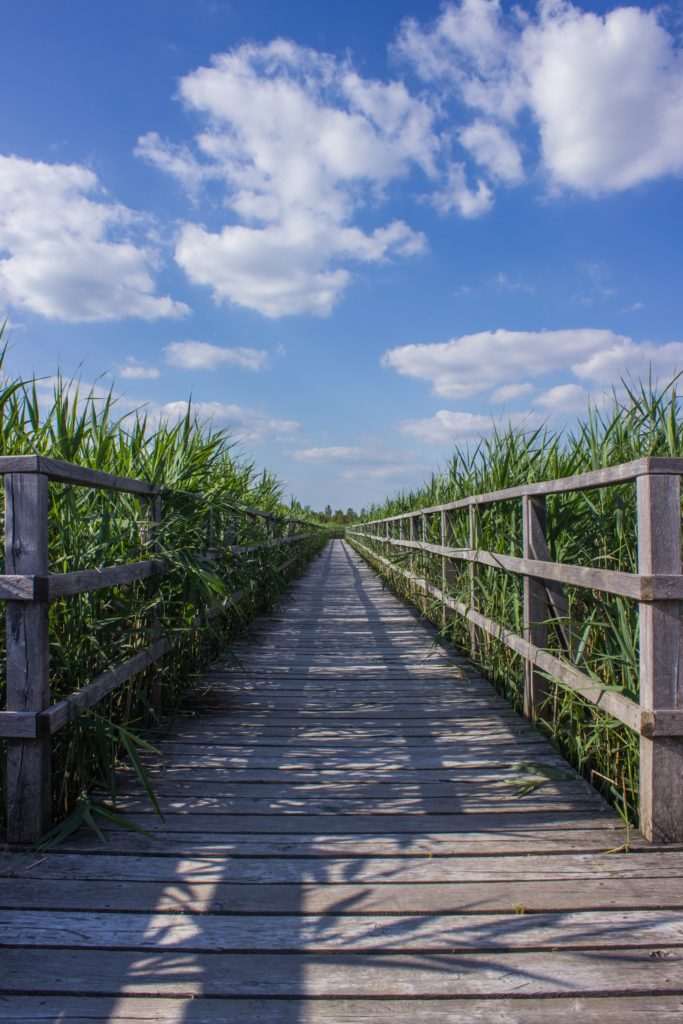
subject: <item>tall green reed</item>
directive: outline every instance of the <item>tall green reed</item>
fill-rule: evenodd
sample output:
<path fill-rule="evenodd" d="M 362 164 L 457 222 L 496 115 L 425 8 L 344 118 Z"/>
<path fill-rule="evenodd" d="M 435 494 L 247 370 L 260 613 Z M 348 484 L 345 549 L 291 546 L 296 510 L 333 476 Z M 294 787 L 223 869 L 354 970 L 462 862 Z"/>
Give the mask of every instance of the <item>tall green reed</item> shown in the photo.
<path fill-rule="evenodd" d="M 623 383 L 603 405 L 591 407 L 583 418 L 565 432 L 509 426 L 498 429 L 471 448 L 456 448 L 442 472 L 434 474 L 420 490 L 402 492 L 369 510 L 368 519 L 380 518 L 526 483 L 547 480 L 612 466 L 647 456 L 683 456 L 683 429 L 676 379 L 661 387 L 651 380 Z M 552 679 L 546 719 L 538 724 L 561 751 L 632 821 L 637 821 L 638 793 L 638 738 L 633 732 Z M 630 572 L 637 571 L 637 528 L 634 484 L 550 497 L 547 503 L 547 535 L 551 558 L 561 562 Z M 565 587 L 569 610 L 560 629 L 550 622 L 549 649 L 560 658 L 569 658 L 564 639 L 568 636 L 572 654 L 584 671 L 605 686 L 638 700 L 638 615 L 635 601 L 577 587 Z M 514 652 L 482 631 L 475 629 L 475 649 L 471 652 L 470 624 L 455 614 L 442 629 L 447 639 L 473 655 L 491 681 L 518 709 L 522 708 L 524 664 Z M 477 571 L 480 611 L 517 633 L 523 632 L 522 580 L 500 569 L 480 566 Z M 509 501 L 484 506 L 480 514 L 481 548 L 506 554 L 522 555 L 521 502 Z M 467 547 L 470 539 L 467 510 L 452 515 L 453 545 Z M 468 566 L 460 565 L 450 589 L 458 600 L 469 603 Z M 429 580 L 441 585 L 441 559 L 428 556 L 424 561 Z M 442 626 L 442 610 L 435 601 L 422 602 L 426 615 Z M 431 520 L 429 540 L 440 543 L 438 516 Z M 406 593 L 407 588 L 394 573 L 391 581 Z"/>
<path fill-rule="evenodd" d="M 92 817 L 92 806 L 85 794 L 97 783 L 116 801 L 116 763 L 125 755 L 145 775 L 135 751 L 141 744 L 140 734 L 168 719 L 188 692 L 196 673 L 256 610 L 276 600 L 285 583 L 277 565 L 296 554 L 290 574 L 317 552 L 325 536 L 290 547 L 274 547 L 238 557 L 229 552 L 230 545 L 252 545 L 283 534 L 286 517 L 308 518 L 301 508 L 286 505 L 278 478 L 238 453 L 227 431 L 208 429 L 190 409 L 177 421 L 156 419 L 143 409 L 120 415 L 113 391 L 88 388 L 59 376 L 50 382 L 12 380 L 4 376 L 5 349 L 0 354 L 0 455 L 39 454 L 122 476 L 147 480 L 160 488 L 163 516 L 160 528 L 150 530 L 149 507 L 133 495 L 54 483 L 49 488 L 49 559 L 51 573 L 89 569 L 154 557 L 164 558 L 168 571 L 159 578 L 79 595 L 54 602 L 50 609 L 50 670 L 53 701 L 62 698 L 162 635 L 174 640 L 171 652 L 145 673 L 134 678 L 56 736 L 53 745 L 53 815 L 58 819 L 78 806 L 81 817 Z M 269 537 L 262 518 L 245 514 L 246 508 L 259 508 L 275 516 Z M 0 640 L 0 706 L 4 706 L 4 628 Z M 4 814 L 4 758 L 0 742 L 0 825 Z M 230 597 L 239 590 L 245 597 L 233 607 Z"/>

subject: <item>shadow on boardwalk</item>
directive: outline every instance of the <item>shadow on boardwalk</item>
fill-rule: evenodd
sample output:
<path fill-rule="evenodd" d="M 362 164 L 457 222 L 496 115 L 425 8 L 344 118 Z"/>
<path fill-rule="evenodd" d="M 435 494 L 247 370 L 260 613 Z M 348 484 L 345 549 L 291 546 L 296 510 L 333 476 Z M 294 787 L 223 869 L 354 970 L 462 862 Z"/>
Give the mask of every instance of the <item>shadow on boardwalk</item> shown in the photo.
<path fill-rule="evenodd" d="M 604 854 L 622 842 L 619 822 L 573 772 L 521 799 L 514 792 L 520 761 L 564 766 L 550 747 L 497 697 L 466 661 L 444 651 L 414 611 L 394 598 L 345 542 L 334 541 L 293 587 L 279 612 L 260 618 L 236 649 L 241 665 L 224 658 L 205 675 L 209 689 L 193 717 L 180 720 L 163 745 L 163 761 L 150 765 L 165 817 L 155 821 L 133 779 L 124 784 L 123 810 L 151 836 L 111 829 L 107 849 L 83 835 L 43 859 L 8 855 L 0 885 L 3 915 L 2 1021 L 165 1021 L 181 1024 L 345 1024 L 404 1022 L 461 1024 L 564 1021 L 672 1021 L 683 1016 L 683 888 L 671 884 L 683 867 L 683 854 L 645 847 L 627 856 Z"/>

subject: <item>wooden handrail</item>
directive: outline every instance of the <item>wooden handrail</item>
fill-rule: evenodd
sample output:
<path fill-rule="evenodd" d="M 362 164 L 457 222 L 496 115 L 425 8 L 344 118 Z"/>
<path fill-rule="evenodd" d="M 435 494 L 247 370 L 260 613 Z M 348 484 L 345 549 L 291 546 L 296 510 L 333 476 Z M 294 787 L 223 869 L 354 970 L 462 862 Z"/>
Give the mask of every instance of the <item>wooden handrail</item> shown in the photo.
<path fill-rule="evenodd" d="M 520 485 L 496 491 L 473 495 L 454 501 L 365 522 L 364 526 L 409 519 L 421 515 L 429 515 L 479 505 L 488 504 L 525 497 L 541 496 L 582 491 L 632 482 L 643 476 L 654 475 L 683 475 L 683 458 L 647 457 L 604 469 L 551 480 Z"/>
<path fill-rule="evenodd" d="M 650 840 L 683 842 L 683 644 L 681 632 L 683 589 L 681 558 L 681 480 L 683 459 L 653 457 L 570 477 L 509 488 L 365 522 L 348 528 L 346 533 L 364 556 L 407 581 L 412 589 L 441 603 L 443 621 L 450 613 L 462 616 L 470 625 L 471 654 L 476 658 L 477 630 L 494 637 L 521 656 L 525 663 L 524 712 L 532 721 L 544 715 L 550 677 L 637 732 L 640 738 L 640 827 Z M 637 493 L 638 571 L 633 573 L 556 562 L 550 558 L 545 535 L 545 498 L 550 495 L 629 483 L 635 483 Z M 638 601 L 640 630 L 639 703 L 605 686 L 574 662 L 571 637 L 566 635 L 561 620 L 567 609 L 562 583 L 596 590 Z M 477 566 L 486 565 L 524 579 L 524 615 L 522 636 L 480 613 Z M 523 553 L 521 558 L 481 548 L 478 507 L 512 500 L 522 501 Z M 469 564 L 469 603 L 455 600 L 448 592 L 456 563 Z M 469 547 L 454 547 L 450 512 L 469 509 Z M 555 621 L 565 649 L 563 658 L 547 650 L 549 621 Z M 424 560 L 430 554 L 442 558 L 441 587 L 429 580 Z M 428 542 L 428 517 L 438 515 L 441 521 L 441 544 Z M 392 551 L 406 551 L 410 565 L 408 569 L 389 556 Z"/>
<path fill-rule="evenodd" d="M 162 556 L 125 564 L 64 573 L 48 572 L 48 486 L 51 481 L 133 494 L 143 505 L 146 537 L 157 557 L 162 553 L 155 533 L 162 522 L 161 489 L 149 482 L 126 478 L 40 456 L 0 456 L 0 475 L 4 475 L 6 519 L 5 552 L 6 575 L 0 575 L 0 600 L 7 601 L 7 708 L 0 712 L 0 738 L 7 739 L 7 783 L 8 841 L 20 843 L 36 841 L 51 825 L 50 737 L 87 709 L 94 706 L 128 680 L 146 670 L 172 649 L 172 638 L 162 636 L 53 705 L 50 700 L 48 611 L 51 600 L 164 575 L 170 568 Z M 259 509 L 230 509 L 230 519 L 260 517 L 267 540 L 249 546 L 223 543 L 222 548 L 238 558 L 253 552 L 294 545 L 313 538 L 319 525 Z M 254 591 L 248 585 L 224 598 L 223 611 L 238 606 Z M 215 549 L 211 517 L 206 524 L 207 543 Z M 282 573 L 300 556 L 294 555 L 275 567 Z M 276 522 L 284 525 L 285 536 L 273 537 Z M 198 628 L 205 622 L 200 615 L 195 624 Z"/>

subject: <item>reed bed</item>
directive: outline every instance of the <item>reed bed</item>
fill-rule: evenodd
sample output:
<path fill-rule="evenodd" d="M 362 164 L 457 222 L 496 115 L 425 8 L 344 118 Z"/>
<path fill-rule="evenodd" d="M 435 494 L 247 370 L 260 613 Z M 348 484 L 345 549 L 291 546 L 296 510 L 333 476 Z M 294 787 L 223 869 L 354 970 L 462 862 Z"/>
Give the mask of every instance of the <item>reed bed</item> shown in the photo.
<path fill-rule="evenodd" d="M 568 431 L 499 429 L 472 448 L 456 448 L 443 472 L 437 473 L 419 490 L 402 492 L 369 510 L 368 521 L 522 484 L 568 476 L 615 465 L 646 456 L 683 456 L 683 426 L 675 380 L 662 387 L 651 382 L 625 383 L 604 406 L 590 408 L 586 416 Z M 552 678 L 545 716 L 538 724 L 561 753 L 612 801 L 625 819 L 637 824 L 639 737 Z M 625 571 L 637 571 L 636 501 L 633 483 L 585 492 L 550 497 L 547 504 L 547 534 L 551 558 L 560 562 Z M 605 686 L 638 700 L 638 615 L 635 601 L 577 587 L 565 587 L 570 612 L 562 624 L 581 668 Z M 445 621 L 440 604 L 420 599 L 424 614 L 440 627 L 445 638 L 472 656 L 499 692 L 503 693 L 519 711 L 523 706 L 523 660 L 507 647 L 454 614 Z M 522 579 L 497 568 L 478 566 L 479 611 L 519 634 L 523 630 Z M 508 501 L 482 507 L 480 548 L 520 557 L 522 553 L 521 501 Z M 411 563 L 432 582 L 441 586 L 441 558 L 430 555 L 407 555 L 392 548 L 381 553 L 405 567 Z M 467 547 L 470 539 L 466 509 L 453 515 L 453 545 Z M 469 602 L 468 564 L 461 563 L 450 589 L 458 601 Z M 561 659 L 567 656 L 559 630 L 549 629 L 549 649 Z M 403 595 L 416 600 L 404 578 L 389 572 L 389 580 Z M 429 541 L 440 544 L 439 523 L 431 522 Z"/>
<path fill-rule="evenodd" d="M 228 550 L 232 545 L 254 545 L 284 534 L 286 518 L 312 519 L 296 502 L 286 506 L 278 479 L 240 454 L 227 432 L 213 430 L 198 421 L 191 409 L 179 422 L 156 421 L 142 410 L 119 416 L 113 394 L 80 388 L 77 382 L 56 378 L 48 392 L 40 382 L 11 380 L 4 376 L 0 382 L 0 455 L 40 454 L 122 476 L 147 480 L 161 488 L 162 526 L 151 530 L 148 504 L 132 495 L 50 483 L 50 571 L 54 573 L 101 567 L 155 557 L 164 558 L 169 570 L 161 577 L 54 601 L 50 610 L 50 670 L 53 701 L 61 699 L 161 635 L 174 639 L 172 651 L 145 673 L 135 677 L 56 736 L 53 745 L 53 817 L 58 821 L 67 817 L 67 830 L 84 820 L 96 827 L 98 816 L 116 816 L 116 766 L 126 757 L 146 782 L 141 752 L 149 748 L 149 730 L 163 728 L 183 700 L 188 703 L 196 674 L 257 610 L 276 602 L 287 578 L 316 554 L 327 538 L 323 529 L 311 540 L 236 556 Z M 5 703 L 4 628 L 0 632 L 0 707 Z M 0 740 L 0 815 L 5 815 L 4 751 Z M 245 508 L 259 508 L 276 516 L 268 529 L 263 518 L 245 514 Z M 88 795 L 94 787 L 104 790 L 109 799 L 95 801 Z M 294 556 L 294 562 L 283 576 L 277 566 Z M 237 606 L 231 596 L 241 590 L 247 595 Z"/>

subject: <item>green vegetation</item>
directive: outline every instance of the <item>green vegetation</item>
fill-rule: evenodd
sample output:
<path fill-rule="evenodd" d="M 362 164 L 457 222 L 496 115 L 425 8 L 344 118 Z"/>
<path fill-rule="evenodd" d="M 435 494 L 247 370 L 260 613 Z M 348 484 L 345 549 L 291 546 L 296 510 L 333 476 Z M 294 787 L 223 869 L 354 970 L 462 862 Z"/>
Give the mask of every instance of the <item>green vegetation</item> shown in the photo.
<path fill-rule="evenodd" d="M 81 817 L 92 813 L 85 794 L 95 782 L 104 785 L 115 803 L 115 766 L 122 753 L 136 760 L 137 734 L 168 718 L 191 688 L 193 676 L 252 613 L 276 600 L 284 584 L 277 566 L 296 554 L 290 574 L 312 557 L 326 539 L 322 530 L 314 539 L 235 556 L 228 546 L 258 544 L 266 540 L 263 518 L 244 515 L 244 507 L 263 509 L 280 517 L 273 526 L 273 536 L 282 536 L 286 517 L 313 518 L 283 503 L 281 486 L 274 476 L 237 455 L 227 432 L 204 429 L 190 410 L 180 422 L 156 422 L 143 410 L 120 417 L 111 393 L 82 392 L 76 382 L 58 379 L 50 384 L 2 380 L 0 387 L 0 455 L 40 454 L 119 475 L 147 480 L 162 488 L 163 521 L 153 537 L 144 502 L 131 495 L 55 483 L 50 485 L 50 571 L 55 573 L 113 565 L 158 556 L 166 560 L 170 570 L 161 578 L 79 595 L 54 602 L 50 610 L 52 700 L 66 696 L 162 634 L 174 638 L 173 650 L 152 669 L 130 681 L 55 737 L 53 744 L 54 816 L 58 819 L 79 805 Z M 0 740 L 0 804 L 4 815 L 4 751 Z M 229 596 L 240 590 L 249 590 L 248 599 L 234 608 Z M 0 679 L 0 706 L 4 708 L 6 679 Z"/>
<path fill-rule="evenodd" d="M 624 396 L 614 393 L 612 405 L 591 409 L 585 419 L 563 435 L 543 428 L 532 432 L 512 427 L 498 431 L 472 449 L 456 449 L 443 473 L 434 476 L 420 491 L 401 493 L 368 511 L 369 520 L 526 483 L 563 477 L 611 466 L 646 456 L 683 456 L 683 431 L 675 380 L 661 389 L 650 383 L 627 386 Z M 637 821 L 638 789 L 638 736 L 554 681 L 546 710 L 549 722 L 540 724 L 564 755 L 616 804 L 624 816 Z M 547 502 L 547 529 L 550 555 L 555 561 L 626 571 L 637 571 L 635 484 L 627 484 L 581 493 L 553 496 Z M 607 686 L 638 700 L 638 619 L 636 602 L 583 588 L 565 587 L 570 611 L 564 624 L 582 669 Z M 517 633 L 522 633 L 522 579 L 497 568 L 478 567 L 479 611 Z M 523 661 L 503 644 L 477 630 L 476 658 L 489 678 L 519 709 L 523 703 Z M 521 501 L 515 500 L 482 507 L 480 548 L 518 556 L 522 554 Z M 470 652 L 469 623 L 454 615 L 443 629 L 448 640 Z M 454 546 L 467 547 L 470 539 L 467 509 L 453 514 Z M 451 590 L 458 601 L 469 602 L 468 564 L 462 562 Z M 429 555 L 421 561 L 431 582 L 441 585 L 441 558 Z M 565 657 L 560 635 L 550 629 L 550 650 L 559 657 Z M 425 603 L 425 614 L 441 625 L 441 606 Z M 429 541 L 440 543 L 439 517 L 431 517 Z M 393 585 L 405 594 L 407 583 L 391 573 Z M 405 565 L 410 556 L 390 554 Z"/>
<path fill-rule="evenodd" d="M 322 511 L 318 512 L 312 513 L 317 521 L 325 525 L 336 527 L 351 525 L 359 521 L 361 517 L 351 506 L 344 512 L 341 508 L 333 511 L 329 503 Z M 307 510 L 311 511 L 309 507 Z"/>

